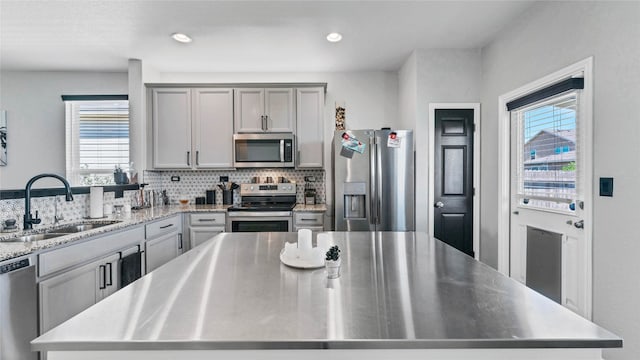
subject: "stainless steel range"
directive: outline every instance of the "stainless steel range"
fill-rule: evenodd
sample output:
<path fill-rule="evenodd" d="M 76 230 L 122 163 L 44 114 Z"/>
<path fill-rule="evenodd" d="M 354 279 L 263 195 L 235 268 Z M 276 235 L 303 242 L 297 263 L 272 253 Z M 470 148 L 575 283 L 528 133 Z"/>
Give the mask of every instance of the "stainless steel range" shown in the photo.
<path fill-rule="evenodd" d="M 227 232 L 288 232 L 292 231 L 292 211 L 296 203 L 296 183 L 292 182 L 284 182 L 282 183 L 253 183 L 240 185 L 241 206 L 235 206 L 228 209 Z"/>

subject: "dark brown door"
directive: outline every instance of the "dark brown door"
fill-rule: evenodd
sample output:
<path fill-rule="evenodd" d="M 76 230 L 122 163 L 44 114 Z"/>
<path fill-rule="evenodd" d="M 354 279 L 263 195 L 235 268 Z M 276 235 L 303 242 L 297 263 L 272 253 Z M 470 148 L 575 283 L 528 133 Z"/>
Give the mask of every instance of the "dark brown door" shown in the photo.
<path fill-rule="evenodd" d="M 434 236 L 439 239 L 471 256 L 474 256 L 473 247 L 473 151 L 474 109 L 436 109 L 435 114 L 435 127 L 434 202 Z"/>

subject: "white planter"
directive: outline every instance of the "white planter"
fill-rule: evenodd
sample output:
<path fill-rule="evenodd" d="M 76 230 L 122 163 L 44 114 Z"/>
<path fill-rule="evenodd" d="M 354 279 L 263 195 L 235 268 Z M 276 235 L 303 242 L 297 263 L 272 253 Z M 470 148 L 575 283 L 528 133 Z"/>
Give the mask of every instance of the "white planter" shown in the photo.
<path fill-rule="evenodd" d="M 335 279 L 339 277 L 340 275 L 340 270 L 341 260 L 339 257 L 337 261 L 329 260 L 325 260 L 325 265 L 327 272 L 327 277 L 330 279 Z"/>

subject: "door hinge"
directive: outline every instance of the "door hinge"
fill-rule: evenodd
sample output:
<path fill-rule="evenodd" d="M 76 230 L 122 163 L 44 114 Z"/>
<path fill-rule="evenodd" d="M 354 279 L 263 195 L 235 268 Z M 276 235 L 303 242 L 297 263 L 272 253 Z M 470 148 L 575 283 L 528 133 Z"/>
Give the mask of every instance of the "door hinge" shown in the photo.
<path fill-rule="evenodd" d="M 476 130 L 476 125 L 474 122 L 472 125 L 472 131 L 475 132 Z"/>
<path fill-rule="evenodd" d="M 474 197 L 476 195 L 476 191 L 475 187 L 472 189 L 472 193 Z"/>

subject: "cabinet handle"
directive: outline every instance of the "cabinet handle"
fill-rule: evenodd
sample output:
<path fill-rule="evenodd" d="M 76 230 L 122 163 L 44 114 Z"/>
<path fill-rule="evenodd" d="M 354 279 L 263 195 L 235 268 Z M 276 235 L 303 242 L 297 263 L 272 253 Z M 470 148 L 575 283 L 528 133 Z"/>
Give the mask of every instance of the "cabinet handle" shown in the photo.
<path fill-rule="evenodd" d="M 265 130 L 265 117 L 263 114 L 261 117 L 261 127 L 264 132 Z"/>
<path fill-rule="evenodd" d="M 109 274 L 109 278 L 108 282 L 105 282 L 105 287 L 108 286 L 112 286 L 113 284 L 113 277 L 112 270 L 113 272 L 112 263 L 107 263 L 106 266 L 108 266 L 109 270 L 108 269 Z M 106 270 L 105 268 L 105 272 L 106 274 Z M 105 276 L 106 278 L 106 275 Z"/>
<path fill-rule="evenodd" d="M 101 290 L 106 288 L 106 266 L 104 265 L 100 265 L 99 268 L 99 276 L 102 281 L 99 285 L 99 289 Z"/>
<path fill-rule="evenodd" d="M 178 249 L 183 249 L 183 239 L 182 234 L 178 234 L 179 236 L 179 245 Z"/>
<path fill-rule="evenodd" d="M 198 219 L 198 221 L 203 222 L 214 222 L 217 220 L 214 218 L 210 219 Z"/>
<path fill-rule="evenodd" d="M 199 166 L 199 151 L 196 151 L 196 165 Z"/>
<path fill-rule="evenodd" d="M 304 221 L 316 221 L 316 219 L 310 218 L 302 218 L 299 220 Z"/>
<path fill-rule="evenodd" d="M 264 127 L 265 131 L 268 131 L 268 115 L 265 115 L 265 125 Z"/>
<path fill-rule="evenodd" d="M 161 226 L 160 229 L 165 229 L 173 226 L 175 224 L 167 224 L 169 225 Z"/>
<path fill-rule="evenodd" d="M 190 166 L 191 166 L 190 161 L 190 151 L 187 151 L 187 165 Z"/>

